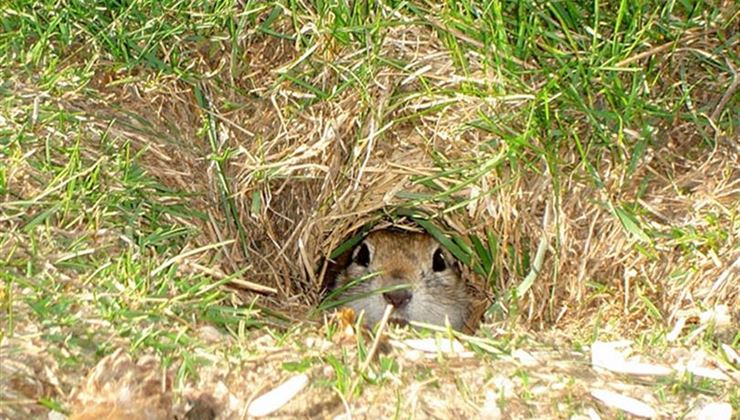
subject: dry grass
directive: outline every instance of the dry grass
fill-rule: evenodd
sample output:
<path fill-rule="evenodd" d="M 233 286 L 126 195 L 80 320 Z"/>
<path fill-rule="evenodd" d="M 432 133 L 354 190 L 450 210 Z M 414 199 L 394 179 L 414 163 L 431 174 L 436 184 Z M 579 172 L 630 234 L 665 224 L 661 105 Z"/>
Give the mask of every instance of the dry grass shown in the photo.
<path fill-rule="evenodd" d="M 596 32 L 575 28 L 546 6 L 532 5 L 533 14 L 549 22 L 526 37 L 526 49 L 499 42 L 495 29 L 480 38 L 468 16 L 450 6 L 377 7 L 352 24 L 300 2 L 278 2 L 270 6 L 241 5 L 234 13 L 243 31 L 217 30 L 218 12 L 202 12 L 201 27 L 160 41 L 161 67 L 129 63 L 92 37 L 93 55 L 81 44 L 46 46 L 63 60 L 58 69 L 25 45 L 26 59 L 6 44 L 3 91 L 10 92 L 0 115 L 0 132 L 18 137 L 1 144 L 0 255 L 5 286 L 0 293 L 4 327 L 0 351 L 11 373 L 3 383 L 6 415 L 44 415 L 49 409 L 61 411 L 85 372 L 76 370 L 118 347 L 153 348 L 163 356 L 181 345 L 188 348 L 164 363 L 178 379 L 174 410 L 182 416 L 192 401 L 203 401 L 227 418 L 240 412 L 262 391 L 287 377 L 285 363 L 301 365 L 311 378 L 311 390 L 281 414 L 323 417 L 348 410 L 358 417 L 397 416 L 410 412 L 422 417 L 470 416 L 500 409 L 514 417 L 549 417 L 582 412 L 592 406 L 582 400 L 590 388 L 619 381 L 587 369 L 586 351 L 564 350 L 597 339 L 628 337 L 661 343 L 674 325 L 685 322 L 700 331 L 684 344 L 693 346 L 708 324 L 700 316 L 719 308 L 729 308 L 730 327 L 710 332 L 708 347 L 728 342 L 737 349 L 740 300 L 740 159 L 737 140 L 737 7 L 730 2 L 709 5 L 699 16 L 669 15 L 666 27 Z M 397 348 L 376 364 L 370 380 L 361 372 L 366 350 L 354 335 L 350 346 L 315 312 L 333 252 L 363 230 L 391 224 L 452 237 L 468 278 L 485 302 L 483 326 L 477 335 L 507 348 L 499 353 L 468 340 L 477 357 L 420 362 Z M 677 390 L 660 402 L 664 415 L 682 415 L 704 401 L 739 399 L 724 386 L 682 402 Z M 46 312 L 37 276 L 61 295 L 78 295 L 82 301 Z M 520 344 L 543 348 L 536 365 L 528 365 L 510 354 Z M 95 276 L 114 269 L 112 286 L 100 290 Z M 625 385 L 635 397 L 661 383 Z M 671 364 L 685 356 L 652 354 L 647 356 Z M 144 204 L 131 204 L 123 192 L 135 190 Z M 339 386 L 364 377 L 359 392 Z M 99 183 L 80 199 L 74 188 Z M 229 332 L 214 340 L 211 323 Z M 60 324 L 42 320 L 69 313 Z M 23 70 L 24 60 L 34 61 L 35 71 Z M 60 150 L 74 149 L 79 163 Z M 45 335 L 52 330 L 61 338 L 56 342 Z M 198 331 L 193 342 L 178 341 Z"/>
<path fill-rule="evenodd" d="M 510 81 L 489 73 L 481 58 L 470 51 L 465 75 L 460 73 L 435 30 L 417 26 L 389 28 L 380 50 L 371 53 L 405 63 L 402 69 L 378 68 L 360 86 L 332 95 L 331 100 L 305 105 L 308 95 L 280 77 L 304 58 L 286 41 L 260 35 L 244 42 L 250 74 L 241 77 L 242 86 L 220 86 L 234 57 L 224 54 L 217 63 L 208 55 L 198 58 L 203 74 L 221 68 L 222 77 L 199 85 L 206 97 L 207 108 L 198 105 L 191 90 L 174 81 L 161 81 L 143 102 L 114 89 L 117 106 L 149 116 L 151 127 L 177 126 L 173 142 L 144 137 L 138 147 L 151 149 L 143 165 L 167 186 L 207 194 L 197 205 L 211 220 L 201 245 L 241 238 L 222 250 L 219 271 L 227 273 L 249 266 L 249 280 L 275 289 L 274 306 L 310 307 L 318 303 L 323 259 L 361 227 L 383 220 L 405 223 L 395 210 L 407 207 L 428 215 L 444 232 L 485 237 L 486 229 L 496 232 L 501 252 L 496 260 L 498 293 L 520 283 L 524 273 L 514 265 L 518 254 L 535 251 L 541 237 L 548 237 L 548 255 L 532 288 L 518 303 L 526 321 L 541 327 L 620 318 L 625 330 L 651 326 L 649 299 L 669 323 L 680 310 L 708 308 L 720 302 L 738 308 L 740 289 L 731 285 L 737 274 L 737 266 L 738 151 L 731 134 L 719 129 L 712 134 L 687 121 L 653 127 L 653 142 L 631 171 L 624 159 L 630 156 L 629 144 L 643 135 L 630 128 L 615 133 L 615 153 L 592 152 L 593 168 L 599 179 L 596 186 L 576 148 L 562 148 L 553 155 L 555 169 L 536 151 L 548 148 L 548 133 L 534 134 L 523 152 L 502 141 L 495 152 L 485 147 L 492 135 L 469 124 L 479 113 L 512 115 L 512 132 L 517 126 L 516 116 L 525 113 L 536 97 L 531 93 L 545 82 L 533 76 L 526 86 L 509 88 L 501 97 L 477 97 L 462 93 L 466 84 L 482 81 L 508 87 Z M 310 60 L 327 65 L 305 82 L 317 87 L 335 86 L 357 62 L 358 51 L 337 45 L 333 38 L 317 36 Z M 662 57 L 665 77 L 649 96 L 660 98 L 678 68 L 701 69 L 692 51 L 705 52 L 717 47 L 711 33 L 688 32 L 686 44 Z M 206 158 L 212 150 L 192 128 L 205 119 L 214 128 L 218 151 L 232 150 L 223 171 L 234 200 L 236 220 L 224 211 L 224 187 L 217 182 L 219 169 Z M 730 79 L 712 82 L 695 77 L 690 95 L 693 108 L 717 105 Z M 240 107 L 228 109 L 241 88 L 262 99 L 240 98 Z M 515 153 L 530 169 L 511 168 L 505 156 Z M 714 245 L 706 243 L 701 232 L 729 234 Z M 547 225 L 543 226 L 544 207 L 553 206 Z M 706 148 L 706 136 L 716 139 L 715 147 Z M 695 232 L 697 239 L 675 233 L 686 230 Z M 418 181 L 432 178 L 434 189 Z M 439 200 L 440 191 L 455 191 Z M 579 127 L 586 138 L 590 127 Z M 485 280 L 474 279 L 481 289 Z"/>

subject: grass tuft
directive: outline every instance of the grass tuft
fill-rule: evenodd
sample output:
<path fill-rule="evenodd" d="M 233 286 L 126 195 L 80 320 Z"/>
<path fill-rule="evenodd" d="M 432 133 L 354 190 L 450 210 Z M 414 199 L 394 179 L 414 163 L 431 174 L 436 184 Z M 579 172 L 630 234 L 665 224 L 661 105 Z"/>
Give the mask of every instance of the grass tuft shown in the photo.
<path fill-rule="evenodd" d="M 301 2 L 290 0 L 227 2 L 138 1 L 91 3 L 12 0 L 0 10 L 0 354 L 2 361 L 0 414 L 12 418 L 39 417 L 76 408 L 72 391 L 100 359 L 122 348 L 139 361 L 154 353 L 175 391 L 174 416 L 209 400 L 222 417 L 243 416 L 248 402 L 295 374 L 307 374 L 310 386 L 283 413 L 294 416 L 388 415 L 552 417 L 560 415 L 622 415 L 588 397 L 595 382 L 650 401 L 663 416 L 684 416 L 713 401 L 740 410 L 733 380 L 684 370 L 660 379 L 608 378 L 588 366 L 593 342 L 633 338 L 636 352 L 653 363 L 675 366 L 720 366 L 725 375 L 736 377 L 737 332 L 738 198 L 738 7 L 733 2 L 575 1 Z M 403 346 L 406 338 L 451 338 L 451 331 L 376 331 L 367 337 L 341 316 L 324 312 L 337 302 L 320 301 L 329 262 L 352 248 L 369 230 L 394 224 L 432 234 L 459 260 L 466 280 L 479 298 L 483 325 L 475 336 L 456 335 L 471 355 L 423 354 Z"/>

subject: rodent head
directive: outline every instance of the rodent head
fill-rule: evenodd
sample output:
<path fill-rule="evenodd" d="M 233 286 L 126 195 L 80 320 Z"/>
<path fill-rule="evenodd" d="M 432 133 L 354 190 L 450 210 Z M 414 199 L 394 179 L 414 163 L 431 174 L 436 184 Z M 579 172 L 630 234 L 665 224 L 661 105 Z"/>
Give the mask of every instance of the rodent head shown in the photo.
<path fill-rule="evenodd" d="M 403 324 L 414 321 L 444 326 L 446 318 L 454 329 L 462 330 L 470 311 L 471 299 L 464 284 L 453 264 L 453 257 L 430 235 L 383 230 L 370 233 L 353 251 L 351 263 L 338 277 L 340 287 L 356 282 L 343 293 L 340 299 L 353 299 L 345 304 L 359 313 L 364 311 L 365 323 L 371 326 L 380 320 L 388 303 L 394 307 L 391 317 L 394 322 Z"/>

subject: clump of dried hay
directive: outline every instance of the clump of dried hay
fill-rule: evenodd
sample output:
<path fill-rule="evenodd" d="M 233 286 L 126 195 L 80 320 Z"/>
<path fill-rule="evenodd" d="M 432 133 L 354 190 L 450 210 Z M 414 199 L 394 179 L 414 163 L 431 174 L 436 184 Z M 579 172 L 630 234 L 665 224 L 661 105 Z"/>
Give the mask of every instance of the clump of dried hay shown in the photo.
<path fill-rule="evenodd" d="M 739 307 L 737 238 L 719 238 L 714 245 L 676 233 L 686 231 L 714 231 L 737 235 L 738 178 L 737 147 L 719 136 L 716 149 L 706 156 L 696 126 L 656 127 L 653 149 L 629 172 L 622 153 L 587 152 L 588 165 L 575 147 L 561 147 L 549 163 L 537 151 L 549 147 L 548 133 L 529 133 L 528 144 L 519 148 L 470 123 L 480 115 L 500 115 L 516 133 L 541 81 L 531 79 L 530 86 L 514 85 L 482 63 L 488 58 L 467 52 L 468 68 L 462 73 L 433 28 L 409 25 L 390 28 L 379 51 L 362 52 L 393 58 L 404 65 L 357 69 L 356 50 L 345 49 L 328 35 L 315 37 L 317 43 L 308 54 L 287 41 L 262 35 L 244 39 L 247 64 L 238 78 L 226 71 L 229 55 L 214 63 L 205 59 L 195 64 L 222 78 L 203 82 L 192 90 L 175 81 L 159 81 L 171 85 L 171 93 L 143 106 L 131 92 L 118 102 L 141 115 L 158 114 L 158 123 L 174 125 L 163 135 L 147 136 L 149 172 L 178 187 L 203 194 L 193 203 L 208 214 L 202 245 L 238 239 L 219 250 L 217 273 L 243 272 L 244 280 L 272 288 L 262 299 L 288 312 L 301 312 L 318 302 L 328 255 L 367 224 L 396 222 L 415 225 L 401 214 L 428 216 L 436 227 L 469 242 L 471 237 L 494 239 L 496 249 L 490 279 L 470 273 L 470 281 L 491 297 L 498 294 L 508 309 L 513 289 L 522 295 L 513 301 L 525 320 L 539 326 L 552 324 L 569 325 L 578 317 L 589 324 L 609 316 L 630 327 L 671 319 L 680 310 L 723 303 Z M 308 59 L 323 66 L 301 74 L 301 79 L 317 89 L 298 89 L 288 76 L 297 74 Z M 465 85 L 483 85 L 502 94 L 491 98 L 462 94 Z M 363 78 L 348 89 L 329 91 L 336 86 L 362 73 Z M 532 267 L 538 248 L 544 252 L 540 267 Z M 701 261 L 684 247 L 705 252 Z M 718 103 L 721 92 L 704 99 Z M 638 133 L 625 129 L 623 135 L 636 137 Z"/>

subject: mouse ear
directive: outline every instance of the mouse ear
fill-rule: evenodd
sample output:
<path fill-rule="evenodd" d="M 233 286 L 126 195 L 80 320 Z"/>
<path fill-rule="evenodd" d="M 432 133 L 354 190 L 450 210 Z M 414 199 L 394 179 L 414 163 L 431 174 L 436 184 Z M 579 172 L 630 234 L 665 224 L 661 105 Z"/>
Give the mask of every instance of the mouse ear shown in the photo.
<path fill-rule="evenodd" d="M 353 261 L 357 264 L 365 267 L 369 266 L 371 258 L 371 251 L 367 243 L 363 242 L 353 251 Z"/>
<path fill-rule="evenodd" d="M 444 253 L 441 248 L 437 248 L 433 255 L 433 260 L 432 265 L 433 271 L 438 272 L 444 271 L 447 268 L 447 264 Z"/>

